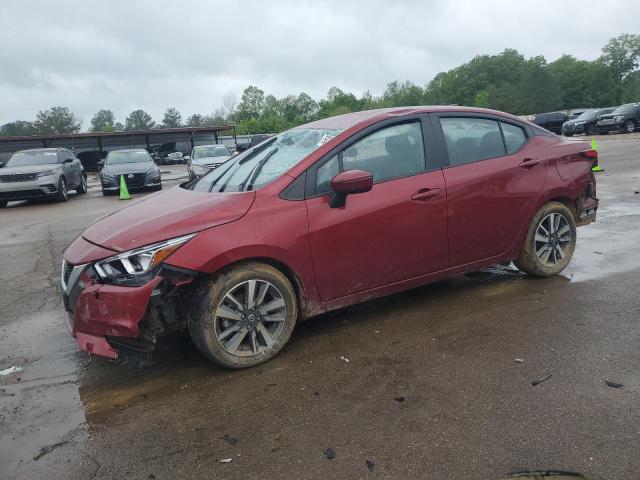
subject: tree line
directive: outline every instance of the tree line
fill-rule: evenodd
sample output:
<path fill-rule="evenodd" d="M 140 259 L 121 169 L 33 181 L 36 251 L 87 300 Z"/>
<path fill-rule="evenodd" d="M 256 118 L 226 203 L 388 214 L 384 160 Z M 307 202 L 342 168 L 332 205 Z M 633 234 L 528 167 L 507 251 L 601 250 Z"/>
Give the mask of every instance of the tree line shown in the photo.
<path fill-rule="evenodd" d="M 614 106 L 623 103 L 640 101 L 640 34 L 624 34 L 607 41 L 599 58 L 593 61 L 580 60 L 570 55 L 564 55 L 549 64 L 543 56 L 527 58 L 514 49 L 506 49 L 498 55 L 479 55 L 468 62 L 448 71 L 439 73 L 424 88 L 407 80 L 402 82 L 397 80 L 388 83 L 383 93 L 377 98 L 368 92 L 358 96 L 335 87 L 330 88 L 325 98 L 316 101 L 305 93 L 277 98 L 255 86 L 248 86 L 243 92 L 239 102 L 231 92 L 224 96 L 222 105 L 211 114 L 193 114 L 184 120 L 178 110 L 172 107 L 166 110 L 161 122 L 156 123 L 148 113 L 141 109 L 131 112 L 122 123 L 117 121 L 113 112 L 107 109 L 100 110 L 92 118 L 88 130 L 92 132 L 143 130 L 156 128 L 199 127 L 234 123 L 237 134 L 270 133 L 277 132 L 317 119 L 367 109 L 398 106 L 452 104 L 496 109 L 520 115 L 577 108 Z M 42 134 L 75 133 L 80 131 L 81 123 L 68 108 L 58 106 L 38 113 L 35 121 L 15 121 L 0 126 L 0 136 Z"/>

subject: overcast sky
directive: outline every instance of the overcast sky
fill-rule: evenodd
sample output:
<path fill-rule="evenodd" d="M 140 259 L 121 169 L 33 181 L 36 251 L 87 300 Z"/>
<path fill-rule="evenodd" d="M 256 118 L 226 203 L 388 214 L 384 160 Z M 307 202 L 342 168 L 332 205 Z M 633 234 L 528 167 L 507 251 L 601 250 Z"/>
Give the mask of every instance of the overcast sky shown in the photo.
<path fill-rule="evenodd" d="M 397 0 L 347 1 L 186 1 L 0 0 L 0 122 L 34 119 L 37 112 L 55 105 L 68 106 L 83 122 L 83 129 L 88 128 L 91 115 L 101 108 L 112 109 L 120 122 L 132 110 L 142 108 L 159 121 L 166 107 L 175 106 L 185 118 L 192 113 L 210 113 L 218 107 L 224 94 L 231 91 L 239 98 L 244 88 L 251 84 L 277 96 L 305 92 L 318 100 L 334 85 L 359 95 L 368 89 L 374 96 L 382 93 L 388 80 L 407 79 L 424 86 L 438 72 L 452 68 L 481 53 L 496 54 L 509 47 L 517 49 L 527 57 L 543 54 L 550 62 L 565 53 L 586 59 L 596 59 L 607 40 L 622 33 L 640 33 L 640 2 L 636 1 L 472 1 L 401 1 Z"/>

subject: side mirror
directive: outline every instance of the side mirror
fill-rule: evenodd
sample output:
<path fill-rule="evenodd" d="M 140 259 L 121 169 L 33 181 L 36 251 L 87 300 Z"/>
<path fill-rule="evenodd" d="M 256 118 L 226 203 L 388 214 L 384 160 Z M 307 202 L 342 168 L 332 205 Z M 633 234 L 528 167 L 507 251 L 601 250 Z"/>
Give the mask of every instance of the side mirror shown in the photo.
<path fill-rule="evenodd" d="M 364 193 L 371 190 L 373 185 L 373 175 L 369 172 L 361 170 L 347 170 L 336 175 L 331 181 L 331 187 L 333 192 L 329 200 L 329 206 L 332 208 L 337 208 L 345 205 L 347 195 L 352 194 Z"/>
<path fill-rule="evenodd" d="M 186 162 L 190 161 L 191 157 L 188 155 L 184 155 L 182 158 L 186 161 L 188 161 Z"/>
<path fill-rule="evenodd" d="M 73 162 L 73 158 L 69 157 L 68 157 L 63 160 L 63 163 L 71 163 Z"/>
<path fill-rule="evenodd" d="M 97 162 L 97 166 L 100 170 L 101 169 L 104 167 L 104 160 L 100 160 Z"/>

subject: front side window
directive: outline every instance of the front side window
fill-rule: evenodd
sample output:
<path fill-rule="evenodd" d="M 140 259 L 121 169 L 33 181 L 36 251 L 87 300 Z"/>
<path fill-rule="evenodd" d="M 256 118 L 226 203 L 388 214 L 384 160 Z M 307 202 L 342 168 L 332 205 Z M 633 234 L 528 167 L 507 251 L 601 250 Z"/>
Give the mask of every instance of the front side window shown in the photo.
<path fill-rule="evenodd" d="M 412 175 L 424 171 L 425 165 L 424 147 L 422 137 L 422 132 L 419 121 L 384 128 L 373 133 L 355 143 L 343 152 L 342 165 L 342 171 L 355 169 L 367 171 L 373 174 L 374 182 L 382 181 Z"/>
<path fill-rule="evenodd" d="M 523 128 L 512 124 L 501 122 L 501 126 L 508 155 L 511 154 L 518 150 L 527 140 L 527 137 Z"/>
<path fill-rule="evenodd" d="M 442 128 L 449 156 L 449 162 L 451 166 L 461 165 L 495 157 L 504 156 L 506 152 L 501 132 L 497 121 L 482 118 L 452 117 L 450 118 L 439 118 Z"/>
<path fill-rule="evenodd" d="M 425 171 L 425 160 L 422 130 L 419 121 L 383 128 L 363 138 L 330 159 L 316 170 L 316 194 L 325 194 L 331 191 L 330 183 L 332 178 L 342 171 L 351 170 L 362 170 L 372 173 L 374 182 L 379 182 L 413 175 Z"/>

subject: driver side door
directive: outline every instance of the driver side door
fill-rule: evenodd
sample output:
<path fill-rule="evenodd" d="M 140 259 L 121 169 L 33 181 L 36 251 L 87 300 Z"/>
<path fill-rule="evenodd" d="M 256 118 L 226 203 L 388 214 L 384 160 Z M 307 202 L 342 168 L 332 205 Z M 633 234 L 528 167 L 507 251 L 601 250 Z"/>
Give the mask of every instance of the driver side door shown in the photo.
<path fill-rule="evenodd" d="M 448 263 L 448 251 L 446 227 L 446 191 L 442 169 L 426 161 L 425 143 L 430 136 L 423 133 L 423 120 L 416 118 L 384 125 L 365 134 L 330 158 L 321 161 L 311 171 L 313 194 L 307 198 L 309 237 L 317 285 L 322 301 L 330 300 L 445 269 Z M 373 174 L 374 184 L 370 192 L 348 195 L 345 206 L 335 208 L 329 207 L 330 179 L 340 172 L 353 169 L 364 170 Z"/>

